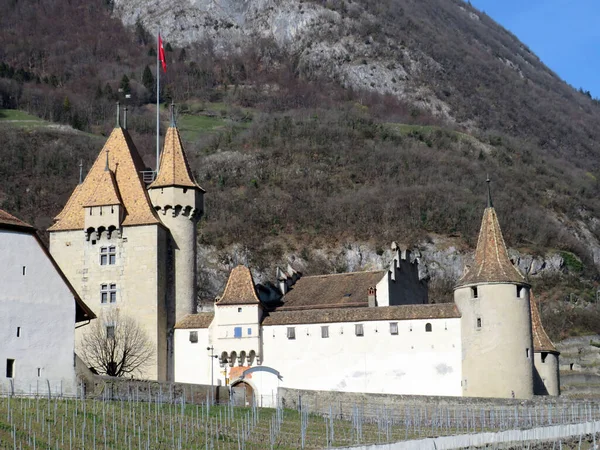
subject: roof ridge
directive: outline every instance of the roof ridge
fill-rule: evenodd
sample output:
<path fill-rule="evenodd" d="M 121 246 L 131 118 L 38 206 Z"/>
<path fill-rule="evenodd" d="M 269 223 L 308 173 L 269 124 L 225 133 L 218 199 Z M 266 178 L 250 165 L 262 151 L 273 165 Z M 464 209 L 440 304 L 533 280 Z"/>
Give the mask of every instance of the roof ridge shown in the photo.
<path fill-rule="evenodd" d="M 338 273 L 328 274 L 312 275 L 302 276 L 298 281 L 303 280 L 301 279 L 315 278 L 346 275 L 363 274 L 369 274 L 381 272 L 385 272 L 389 269 L 379 269 L 377 270 L 362 271 L 348 272 Z"/>

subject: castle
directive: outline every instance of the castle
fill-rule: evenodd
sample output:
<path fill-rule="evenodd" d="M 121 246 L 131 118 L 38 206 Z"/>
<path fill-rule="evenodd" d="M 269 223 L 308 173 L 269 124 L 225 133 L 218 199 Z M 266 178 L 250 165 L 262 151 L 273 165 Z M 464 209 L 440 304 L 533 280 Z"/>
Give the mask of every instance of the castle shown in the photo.
<path fill-rule="evenodd" d="M 223 293 L 215 304 L 214 312 L 196 313 L 196 224 L 203 210 L 203 191 L 195 181 L 184 152 L 178 130 L 173 120 L 167 131 L 157 178 L 145 183 L 143 163 L 125 127 L 118 122 L 85 179 L 75 189 L 50 230 L 50 251 L 82 299 L 102 321 L 103 311 L 114 307 L 134 317 L 152 339 L 156 357 L 143 378 L 205 384 L 228 384 L 247 400 L 252 396 L 266 406 L 274 403 L 278 387 L 398 394 L 530 398 L 535 394 L 559 395 L 558 353 L 544 331 L 526 279 L 510 261 L 490 195 L 484 212 L 473 265 L 465 270 L 454 291 L 453 303 L 428 304 L 426 283 L 419 279 L 417 261 L 395 245 L 393 262 L 387 270 L 304 277 L 290 268 L 276 272 L 281 303 L 262 300 L 248 268 L 241 266 L 233 269 Z"/>

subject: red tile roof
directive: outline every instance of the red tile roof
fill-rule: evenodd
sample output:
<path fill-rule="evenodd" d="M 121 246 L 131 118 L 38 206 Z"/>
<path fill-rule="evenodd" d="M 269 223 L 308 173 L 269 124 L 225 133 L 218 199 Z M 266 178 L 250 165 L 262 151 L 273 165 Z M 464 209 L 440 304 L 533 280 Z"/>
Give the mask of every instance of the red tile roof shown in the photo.
<path fill-rule="evenodd" d="M 19 228 L 33 232 L 36 230 L 32 226 L 24 222 L 12 215 L 3 210 L 0 209 L 0 228 Z"/>
<path fill-rule="evenodd" d="M 290 290 L 283 298 L 284 305 L 277 310 L 328 308 L 337 307 L 367 306 L 368 302 L 368 288 L 375 287 L 388 271 L 380 270 L 381 271 L 358 272 L 302 277 L 292 286 Z"/>
<path fill-rule="evenodd" d="M 375 321 L 406 320 L 456 318 L 462 317 L 455 303 L 446 303 L 443 304 L 407 305 L 383 307 L 339 308 L 296 311 L 286 311 L 278 310 L 270 313 L 263 321 L 264 326 L 321 323 L 352 322 Z"/>

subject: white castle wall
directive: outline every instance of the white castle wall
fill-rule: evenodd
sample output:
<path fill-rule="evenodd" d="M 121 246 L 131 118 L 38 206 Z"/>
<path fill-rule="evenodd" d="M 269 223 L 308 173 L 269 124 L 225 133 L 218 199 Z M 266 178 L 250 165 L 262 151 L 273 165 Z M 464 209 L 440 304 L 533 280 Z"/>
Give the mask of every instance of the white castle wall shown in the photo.
<path fill-rule="evenodd" d="M 354 392 L 462 396 L 461 379 L 461 337 L 460 318 L 398 321 L 398 335 L 390 335 L 389 321 L 362 322 L 365 336 L 355 336 L 355 323 L 342 323 L 295 325 L 296 339 L 287 339 L 287 325 L 262 327 L 263 360 L 261 366 L 276 369 L 281 375 L 283 380 L 268 372 L 254 372 L 246 380 L 254 389 L 260 405 L 269 406 L 276 395 L 277 387 Z M 176 382 L 210 383 L 210 360 L 207 350 L 209 335 L 208 329 L 179 329 L 175 331 L 176 351 Z M 234 366 L 235 376 L 231 377 L 232 368 L 228 365 L 222 368 L 215 359 L 213 372 L 215 383 L 225 384 L 225 377 L 234 384 L 240 370 Z M 199 344 L 190 344 L 189 331 L 198 331 Z M 321 325 L 329 327 L 329 338 L 321 338 Z M 426 323 L 432 324 L 432 332 L 425 332 Z"/>
<path fill-rule="evenodd" d="M 203 329 L 175 329 L 174 334 L 174 343 L 175 356 L 174 360 L 175 374 L 175 382 L 203 384 L 210 384 L 211 380 L 210 373 L 210 368 L 211 364 L 210 357 L 211 352 L 207 350 L 209 343 L 209 331 L 207 327 Z M 219 361 L 216 359 L 212 362 L 215 369 L 215 384 L 217 384 L 218 377 Z M 190 342 L 190 332 L 197 332 L 198 336 L 198 342 L 194 343 Z M 221 375 L 222 385 L 224 379 Z"/>
<path fill-rule="evenodd" d="M 7 359 L 15 359 L 14 382 L 15 391 L 26 393 L 35 392 L 39 388 L 40 393 L 47 393 L 47 379 L 50 383 L 53 394 L 61 391 L 65 394 L 74 394 L 76 389 L 74 358 L 75 301 L 73 294 L 59 274 L 35 237 L 29 234 L 14 231 L 0 230 L 0 255 L 2 262 L 0 273 L 0 336 L 0 376 L 6 381 L 6 371 Z M 20 328 L 18 337 L 16 330 Z"/>

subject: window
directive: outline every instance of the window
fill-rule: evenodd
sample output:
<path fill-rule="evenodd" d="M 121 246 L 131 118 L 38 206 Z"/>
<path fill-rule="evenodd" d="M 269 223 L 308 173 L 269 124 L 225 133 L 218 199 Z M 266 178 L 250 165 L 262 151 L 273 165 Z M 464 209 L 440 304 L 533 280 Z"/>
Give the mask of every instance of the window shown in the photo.
<path fill-rule="evenodd" d="M 479 316 L 476 320 L 476 324 L 477 328 L 481 328 L 482 326 L 482 320 Z"/>
<path fill-rule="evenodd" d="M 247 331 L 248 336 L 251 336 L 252 334 L 252 328 L 248 328 Z"/>
<path fill-rule="evenodd" d="M 296 338 L 295 333 L 295 327 L 287 327 L 287 338 L 291 340 L 293 340 Z"/>
<path fill-rule="evenodd" d="M 116 284 L 102 284 L 101 287 L 101 303 L 105 304 L 109 302 L 111 303 L 115 303 L 116 301 Z"/>
<path fill-rule="evenodd" d="M 390 322 L 390 334 L 393 335 L 398 335 L 398 322 Z"/>
<path fill-rule="evenodd" d="M 471 293 L 472 298 L 478 298 L 478 288 L 476 287 L 471 287 Z"/>
<path fill-rule="evenodd" d="M 16 336 L 19 337 L 20 337 L 21 331 L 21 327 L 17 327 Z"/>
<path fill-rule="evenodd" d="M 426 323 L 425 327 L 425 331 L 428 332 L 432 332 L 432 324 L 430 323 Z"/>
<path fill-rule="evenodd" d="M 355 324 L 355 335 L 358 336 L 364 336 L 364 331 L 363 324 Z"/>
<path fill-rule="evenodd" d="M 100 264 L 103 265 L 114 265 L 116 262 L 116 248 L 115 246 L 111 246 L 109 247 L 101 247 L 100 250 Z"/>
<path fill-rule="evenodd" d="M 14 372 L 15 360 L 13 359 L 7 359 L 6 368 L 6 377 L 9 378 L 14 378 Z"/>
<path fill-rule="evenodd" d="M 523 286 L 517 286 L 516 288 L 517 294 L 517 298 L 523 298 Z"/>
<path fill-rule="evenodd" d="M 22 275 L 25 276 L 26 274 L 26 266 L 22 266 Z"/>
<path fill-rule="evenodd" d="M 529 360 L 530 356 L 530 349 L 528 348 L 526 348 L 526 356 Z"/>
<path fill-rule="evenodd" d="M 238 307 L 238 313 L 241 312 L 242 312 L 242 308 L 240 307 Z"/>
<path fill-rule="evenodd" d="M 108 339 L 114 339 L 115 337 L 115 326 L 113 325 L 107 325 L 106 328 L 106 334 Z"/>
<path fill-rule="evenodd" d="M 324 338 L 329 338 L 329 327 L 327 326 L 321 326 L 321 337 Z"/>
<path fill-rule="evenodd" d="M 234 330 L 234 338 L 241 338 L 242 336 L 242 327 L 235 327 Z"/>
<path fill-rule="evenodd" d="M 37 368 L 37 376 L 40 377 L 41 375 L 41 368 Z"/>
<path fill-rule="evenodd" d="M 198 332 L 196 331 L 190 331 L 189 336 L 189 341 L 192 343 L 198 343 Z"/>
<path fill-rule="evenodd" d="M 548 357 L 548 352 L 542 352 L 541 355 L 541 359 L 542 363 L 545 363 L 546 361 L 547 355 Z"/>

